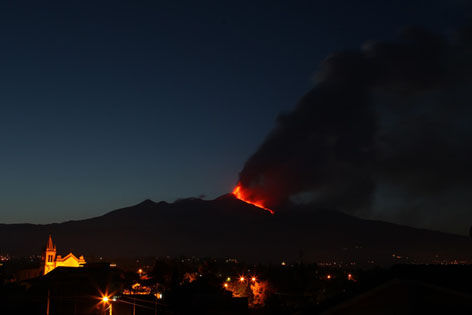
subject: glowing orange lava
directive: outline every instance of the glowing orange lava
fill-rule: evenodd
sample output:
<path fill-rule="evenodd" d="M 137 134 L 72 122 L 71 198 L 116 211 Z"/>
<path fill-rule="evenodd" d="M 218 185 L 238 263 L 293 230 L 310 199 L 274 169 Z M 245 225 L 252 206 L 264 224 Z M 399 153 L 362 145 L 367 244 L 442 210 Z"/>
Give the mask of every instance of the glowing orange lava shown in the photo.
<path fill-rule="evenodd" d="M 251 204 L 255 206 L 265 210 L 271 213 L 272 214 L 274 214 L 274 211 L 264 206 L 263 201 L 255 200 L 257 201 L 250 200 L 247 195 L 243 190 L 240 183 L 238 183 L 238 184 L 234 189 L 232 193 L 235 197 L 249 204 Z"/>

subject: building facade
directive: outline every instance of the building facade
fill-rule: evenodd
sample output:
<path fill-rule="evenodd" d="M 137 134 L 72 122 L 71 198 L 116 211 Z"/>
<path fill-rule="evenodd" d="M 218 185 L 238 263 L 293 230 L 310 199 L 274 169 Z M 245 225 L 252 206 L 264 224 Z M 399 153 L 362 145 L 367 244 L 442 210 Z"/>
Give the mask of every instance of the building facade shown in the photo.
<path fill-rule="evenodd" d="M 56 255 L 56 247 L 53 243 L 51 235 L 49 235 L 48 241 L 42 256 L 42 263 L 41 268 L 43 276 L 44 275 L 53 270 L 57 267 L 82 267 L 86 262 L 83 256 L 80 256 L 78 259 L 74 254 L 70 253 L 63 257 L 60 255 Z"/>

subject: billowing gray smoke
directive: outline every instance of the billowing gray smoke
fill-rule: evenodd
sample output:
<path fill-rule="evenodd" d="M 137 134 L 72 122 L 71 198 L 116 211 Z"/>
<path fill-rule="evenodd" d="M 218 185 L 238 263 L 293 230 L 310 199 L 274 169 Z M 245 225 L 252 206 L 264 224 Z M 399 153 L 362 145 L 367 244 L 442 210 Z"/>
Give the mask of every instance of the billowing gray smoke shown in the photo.
<path fill-rule="evenodd" d="M 400 222 L 445 229 L 461 232 L 463 221 L 465 234 L 472 219 L 472 193 L 472 142 L 472 28 L 466 28 L 449 39 L 420 29 L 406 29 L 398 41 L 390 43 L 367 43 L 361 51 L 337 53 L 325 60 L 318 75 L 316 85 L 299 102 L 293 111 L 279 116 L 276 126 L 256 152 L 249 158 L 240 174 L 240 181 L 243 187 L 249 190 L 253 199 L 264 200 L 267 206 L 276 208 L 287 203 L 312 203 L 315 207 L 332 208 L 353 213 L 396 220 Z"/>

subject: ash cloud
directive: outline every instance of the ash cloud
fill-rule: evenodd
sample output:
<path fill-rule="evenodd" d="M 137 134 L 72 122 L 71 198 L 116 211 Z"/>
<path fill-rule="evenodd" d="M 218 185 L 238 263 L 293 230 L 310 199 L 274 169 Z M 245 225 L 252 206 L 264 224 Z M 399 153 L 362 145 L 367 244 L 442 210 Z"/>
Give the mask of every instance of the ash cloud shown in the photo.
<path fill-rule="evenodd" d="M 472 110 L 472 27 L 465 27 L 449 38 L 416 28 L 407 28 L 396 42 L 369 42 L 359 51 L 342 52 L 332 55 L 323 62 L 315 85 L 298 103 L 293 111 L 279 116 L 276 125 L 256 152 L 249 158 L 240 174 L 240 183 L 250 190 L 254 198 L 266 200 L 269 207 L 281 208 L 285 205 L 295 202 L 309 203 L 316 207 L 331 208 L 362 215 L 392 220 L 404 223 L 464 233 L 472 221 L 471 200 L 468 193 L 471 189 L 472 129 L 470 125 Z"/>

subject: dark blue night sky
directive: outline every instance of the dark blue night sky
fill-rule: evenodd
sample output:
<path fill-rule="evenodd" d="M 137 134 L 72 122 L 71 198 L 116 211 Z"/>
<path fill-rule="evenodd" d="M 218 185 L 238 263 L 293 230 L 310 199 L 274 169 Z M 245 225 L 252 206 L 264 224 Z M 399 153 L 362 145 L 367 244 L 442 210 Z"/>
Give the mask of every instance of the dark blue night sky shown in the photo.
<path fill-rule="evenodd" d="M 20 1 L 3 1 L 0 5 L 0 175 L 0 222 L 54 222 L 100 215 L 106 211 L 136 203 L 146 199 L 173 201 L 177 198 L 203 195 L 213 198 L 232 189 L 246 160 L 257 148 L 271 129 L 278 114 L 291 109 L 298 100 L 313 84 L 313 78 L 321 61 L 332 52 L 348 49 L 357 49 L 367 40 L 387 40 L 393 38 L 403 26 L 418 25 L 439 32 L 448 32 L 465 21 L 463 1 L 346 1 L 130 1 L 126 2 L 70 1 L 43 4 Z"/>

